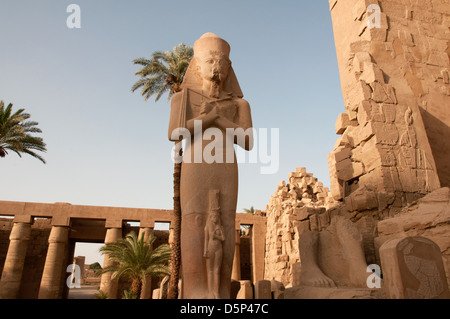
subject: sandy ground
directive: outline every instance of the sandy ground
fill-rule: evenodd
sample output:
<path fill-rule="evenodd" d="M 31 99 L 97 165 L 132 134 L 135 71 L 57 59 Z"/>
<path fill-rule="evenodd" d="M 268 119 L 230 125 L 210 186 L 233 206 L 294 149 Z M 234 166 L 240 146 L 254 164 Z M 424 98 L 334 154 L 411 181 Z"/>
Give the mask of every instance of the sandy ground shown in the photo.
<path fill-rule="evenodd" d="M 68 299 L 94 299 L 94 295 L 98 292 L 99 287 L 96 285 L 82 285 L 81 288 L 76 288 L 70 289 L 68 297 Z"/>

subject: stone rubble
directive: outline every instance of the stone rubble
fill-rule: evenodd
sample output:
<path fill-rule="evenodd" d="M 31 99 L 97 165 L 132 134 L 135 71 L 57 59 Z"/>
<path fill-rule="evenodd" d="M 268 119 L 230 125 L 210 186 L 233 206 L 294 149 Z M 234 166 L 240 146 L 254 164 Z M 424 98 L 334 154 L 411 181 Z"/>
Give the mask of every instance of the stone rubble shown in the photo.
<path fill-rule="evenodd" d="M 293 276 L 292 270 L 294 264 L 300 261 L 298 242 L 299 237 L 303 232 L 311 230 L 321 230 L 328 226 L 330 222 L 330 218 L 328 210 L 340 204 L 335 200 L 327 187 L 304 168 L 297 168 L 295 171 L 290 173 L 287 182 L 283 181 L 279 183 L 265 210 L 267 220 L 265 274 L 264 276 L 266 280 L 275 280 L 282 283 L 285 287 L 292 284 Z"/>

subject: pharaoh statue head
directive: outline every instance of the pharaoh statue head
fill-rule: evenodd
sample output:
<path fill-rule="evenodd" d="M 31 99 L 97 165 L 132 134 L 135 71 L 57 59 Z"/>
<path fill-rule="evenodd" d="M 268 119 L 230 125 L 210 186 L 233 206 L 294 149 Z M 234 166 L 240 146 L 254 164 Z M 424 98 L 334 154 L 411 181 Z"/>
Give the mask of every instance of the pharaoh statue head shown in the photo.
<path fill-rule="evenodd" d="M 230 45 L 224 40 L 218 36 L 212 33 L 206 33 L 196 41 L 194 45 L 194 57 L 189 66 L 183 81 L 182 88 L 197 89 L 201 89 L 204 81 L 209 81 L 221 87 L 222 90 L 237 98 L 242 98 L 243 95 L 233 69 L 229 58 L 230 54 Z"/>
<path fill-rule="evenodd" d="M 194 57 L 197 63 L 197 74 L 205 81 L 210 81 L 218 85 L 222 84 L 228 76 L 228 72 L 232 62 L 229 59 L 230 47 L 228 43 L 216 35 L 211 33 L 207 33 L 194 43 Z"/>

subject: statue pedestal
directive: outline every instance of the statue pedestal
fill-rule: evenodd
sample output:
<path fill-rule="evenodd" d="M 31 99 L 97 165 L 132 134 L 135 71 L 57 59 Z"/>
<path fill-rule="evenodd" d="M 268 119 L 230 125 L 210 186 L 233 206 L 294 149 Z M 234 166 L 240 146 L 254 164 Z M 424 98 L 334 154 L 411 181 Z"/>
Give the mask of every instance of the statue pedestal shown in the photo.
<path fill-rule="evenodd" d="M 348 288 L 327 288 L 304 286 L 286 288 L 284 292 L 284 299 L 386 299 L 383 287 L 382 289 Z"/>

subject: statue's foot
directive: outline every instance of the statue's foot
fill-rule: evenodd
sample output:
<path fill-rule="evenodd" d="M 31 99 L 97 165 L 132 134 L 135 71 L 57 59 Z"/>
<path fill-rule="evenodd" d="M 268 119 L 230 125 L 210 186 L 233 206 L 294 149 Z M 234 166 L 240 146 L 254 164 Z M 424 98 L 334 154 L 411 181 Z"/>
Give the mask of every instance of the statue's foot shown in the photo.
<path fill-rule="evenodd" d="M 312 270 L 302 271 L 301 276 L 301 284 L 307 286 L 319 287 L 326 288 L 332 288 L 336 287 L 336 286 L 333 280 L 324 274 L 321 270 L 317 268 Z"/>
<path fill-rule="evenodd" d="M 363 264 L 359 265 L 357 266 L 359 267 L 350 267 L 350 280 L 353 286 L 355 287 L 362 288 L 366 288 L 367 286 L 367 280 L 370 274 L 372 273 L 367 272 L 367 265 Z"/>

